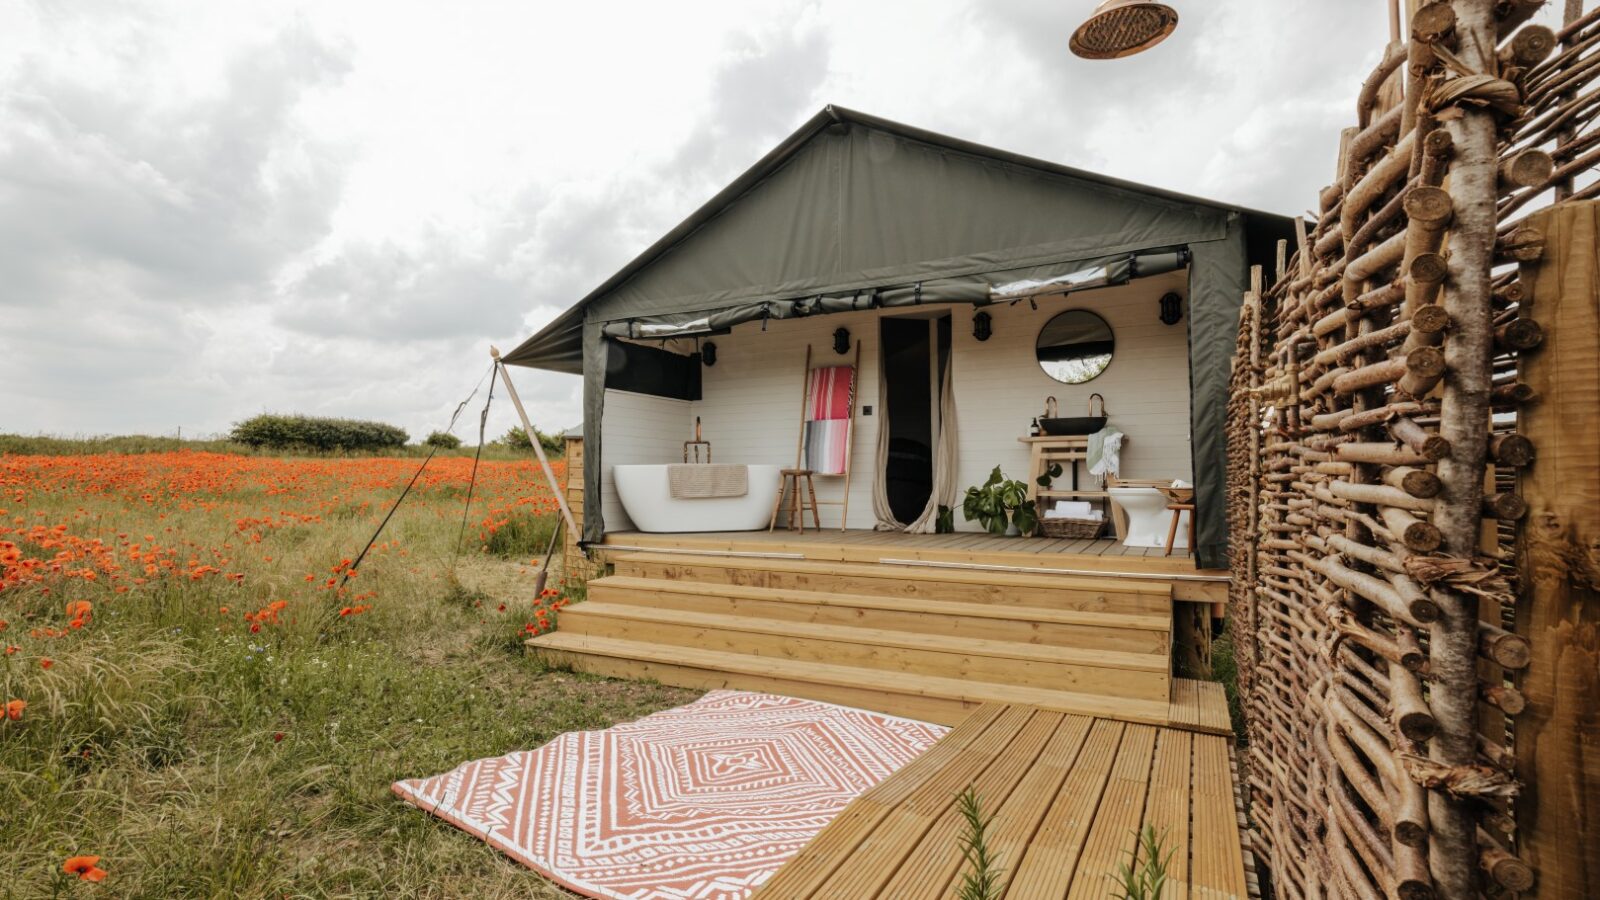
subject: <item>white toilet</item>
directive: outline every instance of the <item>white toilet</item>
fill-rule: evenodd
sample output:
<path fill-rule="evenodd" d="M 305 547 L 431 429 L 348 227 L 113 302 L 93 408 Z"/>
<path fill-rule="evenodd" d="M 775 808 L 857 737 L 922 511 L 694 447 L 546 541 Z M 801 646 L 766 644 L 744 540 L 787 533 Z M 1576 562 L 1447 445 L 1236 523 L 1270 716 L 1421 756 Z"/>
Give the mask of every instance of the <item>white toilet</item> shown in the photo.
<path fill-rule="evenodd" d="M 1112 502 L 1121 510 L 1126 523 L 1122 536 L 1123 546 L 1146 548 L 1165 548 L 1167 534 L 1170 528 L 1172 513 L 1167 510 L 1168 498 L 1161 490 L 1146 486 L 1109 486 L 1107 491 Z M 1179 512 L 1180 518 L 1173 545 L 1174 550 L 1188 547 L 1188 511 Z"/>

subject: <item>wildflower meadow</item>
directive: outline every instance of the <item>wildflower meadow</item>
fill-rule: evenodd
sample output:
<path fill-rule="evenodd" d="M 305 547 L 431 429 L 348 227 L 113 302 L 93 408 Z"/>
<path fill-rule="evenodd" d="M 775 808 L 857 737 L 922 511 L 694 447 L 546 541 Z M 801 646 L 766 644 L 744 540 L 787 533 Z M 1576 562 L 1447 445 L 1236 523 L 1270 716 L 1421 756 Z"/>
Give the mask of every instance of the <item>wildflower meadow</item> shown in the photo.
<path fill-rule="evenodd" d="M 555 626 L 563 607 L 582 598 L 582 586 L 553 578 L 543 596 L 534 596 L 537 571 L 558 519 L 539 465 L 523 458 L 482 461 L 463 454 L 436 457 L 419 476 L 417 458 L 291 458 L 180 450 L 160 452 L 0 456 L 0 897 L 96 896 L 119 897 L 555 897 L 568 895 L 466 835 L 395 800 L 387 786 L 396 779 L 436 774 L 467 760 L 536 746 L 565 730 L 601 727 L 688 700 L 690 692 L 548 670 L 523 653 L 522 640 Z M 413 476 L 412 491 L 358 566 L 360 552 Z"/>

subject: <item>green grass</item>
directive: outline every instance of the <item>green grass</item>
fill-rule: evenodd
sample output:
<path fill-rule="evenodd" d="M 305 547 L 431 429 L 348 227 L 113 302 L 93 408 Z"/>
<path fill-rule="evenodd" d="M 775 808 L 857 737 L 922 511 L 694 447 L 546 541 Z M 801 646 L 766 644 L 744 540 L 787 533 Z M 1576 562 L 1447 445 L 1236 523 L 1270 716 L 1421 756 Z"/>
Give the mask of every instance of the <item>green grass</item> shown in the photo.
<path fill-rule="evenodd" d="M 179 503 L 146 509 L 114 498 L 41 491 L 23 501 L 6 498 L 0 524 L 27 518 L 139 542 L 146 530 L 182 547 L 220 548 L 244 580 L 164 578 L 116 595 L 107 584 L 57 579 L 0 591 L 1 646 L 18 646 L 14 655 L 0 655 L 0 699 L 25 698 L 29 704 L 20 722 L 0 722 L 0 899 L 90 894 L 112 897 L 568 897 L 566 892 L 459 830 L 398 800 L 388 789 L 394 780 L 438 774 L 468 760 L 536 747 L 564 731 L 599 728 L 690 701 L 696 692 L 549 670 L 524 652 L 520 630 L 530 617 L 535 566 L 470 552 L 450 571 L 461 500 L 452 492 L 422 496 L 401 510 L 386 537 L 404 540 L 364 562 L 351 590 L 376 591 L 368 612 L 340 618 L 342 600 L 303 579 L 361 548 L 392 488 L 366 513 L 267 531 L 260 542 L 242 541 L 231 520 L 244 508 L 286 508 L 313 496 L 210 495 L 218 511 Z M 99 886 L 64 882 L 60 864 L 74 854 L 97 854 L 110 877 Z M 93 620 L 62 638 L 29 636 L 35 627 L 63 627 L 63 603 L 92 598 Z M 240 615 L 288 598 L 279 620 L 253 635 Z"/>
<path fill-rule="evenodd" d="M 1213 679 L 1222 683 L 1225 691 L 1232 725 L 1237 742 L 1242 746 L 1248 741 L 1238 687 L 1238 671 L 1233 633 L 1234 619 L 1230 616 L 1225 622 L 1224 630 L 1212 643 L 1212 671 Z"/>

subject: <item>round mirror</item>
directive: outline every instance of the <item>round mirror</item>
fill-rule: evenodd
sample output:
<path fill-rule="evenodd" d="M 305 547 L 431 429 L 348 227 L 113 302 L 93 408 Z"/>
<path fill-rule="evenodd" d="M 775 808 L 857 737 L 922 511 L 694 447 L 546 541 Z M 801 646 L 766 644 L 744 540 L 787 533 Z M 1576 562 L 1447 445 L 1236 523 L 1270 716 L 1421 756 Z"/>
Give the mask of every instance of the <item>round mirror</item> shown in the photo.
<path fill-rule="evenodd" d="M 1070 384 L 1079 384 L 1090 381 L 1105 371 L 1113 357 L 1114 339 L 1111 328 L 1103 318 L 1088 310 L 1076 309 L 1060 313 L 1049 320 L 1039 334 L 1036 345 L 1036 356 L 1042 368 L 1055 381 Z"/>

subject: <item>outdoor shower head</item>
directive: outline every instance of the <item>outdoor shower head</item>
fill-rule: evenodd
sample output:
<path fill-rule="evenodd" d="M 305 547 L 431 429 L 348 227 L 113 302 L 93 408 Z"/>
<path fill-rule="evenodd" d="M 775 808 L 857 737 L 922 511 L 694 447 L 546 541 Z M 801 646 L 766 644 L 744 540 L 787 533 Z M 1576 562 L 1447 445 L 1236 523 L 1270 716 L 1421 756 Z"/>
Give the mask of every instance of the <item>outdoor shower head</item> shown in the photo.
<path fill-rule="evenodd" d="M 1166 4 L 1141 0 L 1104 0 L 1095 11 L 1071 36 L 1069 47 L 1075 55 L 1088 59 L 1111 59 L 1129 56 L 1154 46 L 1170 35 L 1177 26 L 1178 13 Z"/>

